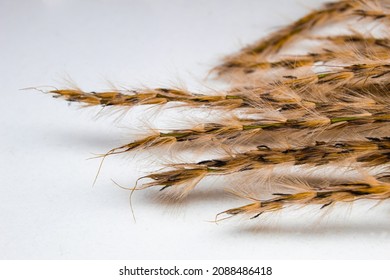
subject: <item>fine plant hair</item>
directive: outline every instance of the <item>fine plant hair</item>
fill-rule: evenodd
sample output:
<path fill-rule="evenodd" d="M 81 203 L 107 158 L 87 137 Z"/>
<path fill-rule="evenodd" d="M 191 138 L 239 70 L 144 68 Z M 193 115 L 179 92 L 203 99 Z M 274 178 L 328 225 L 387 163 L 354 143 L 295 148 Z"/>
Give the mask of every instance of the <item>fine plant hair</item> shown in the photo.
<path fill-rule="evenodd" d="M 197 92 L 178 87 L 164 88 L 117 89 L 88 92 L 78 88 L 56 88 L 44 92 L 56 98 L 79 103 L 85 107 L 97 106 L 124 110 L 137 106 L 152 106 L 164 110 L 175 108 L 196 109 L 205 112 L 219 112 L 218 118 L 211 114 L 207 120 L 168 129 L 156 129 L 142 128 L 145 136 L 112 149 L 100 156 L 103 161 L 108 156 L 152 149 L 174 148 L 176 153 L 223 150 L 224 154 L 218 157 L 213 156 L 199 160 L 173 162 L 142 177 L 134 183 L 133 191 L 156 187 L 171 200 L 183 199 L 207 176 L 237 176 L 237 182 L 230 192 L 251 201 L 251 203 L 221 212 L 216 218 L 246 215 L 254 219 L 264 213 L 277 211 L 293 206 L 319 205 L 320 209 L 333 205 L 364 199 L 368 200 L 383 201 L 390 198 L 390 32 L 390 2 L 386 0 L 341 0 L 328 3 L 262 39 L 225 58 L 223 62 L 210 71 L 229 86 L 222 90 Z M 278 183 L 274 168 L 292 168 L 310 170 L 331 167 L 365 174 L 361 177 L 347 178 L 342 176 L 336 181 L 326 177 L 310 179 L 300 174 L 289 174 L 287 179 Z M 245 177 L 248 171 L 257 174 L 268 170 L 271 186 L 267 197 L 251 194 L 247 189 L 256 189 L 263 193 L 262 182 L 253 183 L 249 187 Z M 327 34 L 321 31 L 329 27 L 339 27 L 341 31 L 346 24 L 348 30 Z M 349 24 L 375 26 L 368 31 L 351 29 Z M 308 44 L 299 54 L 293 52 L 293 47 Z"/>

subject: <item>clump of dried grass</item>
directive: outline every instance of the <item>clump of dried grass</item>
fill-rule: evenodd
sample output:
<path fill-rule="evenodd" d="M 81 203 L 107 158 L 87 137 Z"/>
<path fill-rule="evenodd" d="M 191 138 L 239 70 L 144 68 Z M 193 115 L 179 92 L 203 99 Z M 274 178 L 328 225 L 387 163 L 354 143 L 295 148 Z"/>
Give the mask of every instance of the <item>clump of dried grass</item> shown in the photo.
<path fill-rule="evenodd" d="M 340 202 L 351 202 L 359 199 L 384 200 L 390 198 L 388 167 L 390 156 L 390 81 L 390 38 L 387 30 L 390 24 L 390 2 L 386 0 L 343 0 L 329 3 L 235 54 L 226 58 L 224 62 L 212 70 L 231 85 L 231 89 L 225 92 L 195 93 L 179 88 L 164 88 L 99 92 L 85 92 L 79 89 L 59 89 L 48 91 L 53 95 L 72 102 L 80 102 L 86 106 L 107 106 L 128 108 L 143 105 L 161 106 L 168 103 L 174 103 L 180 106 L 205 110 L 218 110 L 226 115 L 222 120 L 201 123 L 192 127 L 167 131 L 156 131 L 145 137 L 109 151 L 102 157 L 155 147 L 189 144 L 183 148 L 196 150 L 198 146 L 210 141 L 225 148 L 227 156 L 195 162 L 178 163 L 169 165 L 169 170 L 156 172 L 142 178 L 151 180 L 136 189 L 159 186 L 162 191 L 175 189 L 170 198 L 175 199 L 185 197 L 205 176 L 236 174 L 282 165 L 299 166 L 305 168 L 331 165 L 340 166 L 353 170 L 364 170 L 364 178 L 317 181 L 303 178 L 300 184 L 293 180 L 282 186 L 286 192 L 280 193 L 277 188 L 270 191 L 271 198 L 263 200 L 257 199 L 252 195 L 241 195 L 255 202 L 220 213 L 231 216 L 248 213 L 253 218 L 265 212 L 278 211 L 288 206 L 320 204 L 322 208 Z M 349 29 L 349 33 L 333 34 L 321 34 L 320 29 L 330 24 L 341 24 L 346 21 L 362 24 L 374 23 L 381 28 L 382 32 L 359 32 Z M 313 46 L 303 54 L 288 54 L 289 47 L 303 41 L 311 41 Z M 234 189 L 234 193 L 245 193 L 246 183 L 244 175 L 242 180 Z M 381 166 L 381 173 L 375 173 L 374 168 Z M 238 148 L 246 151 L 235 152 Z"/>

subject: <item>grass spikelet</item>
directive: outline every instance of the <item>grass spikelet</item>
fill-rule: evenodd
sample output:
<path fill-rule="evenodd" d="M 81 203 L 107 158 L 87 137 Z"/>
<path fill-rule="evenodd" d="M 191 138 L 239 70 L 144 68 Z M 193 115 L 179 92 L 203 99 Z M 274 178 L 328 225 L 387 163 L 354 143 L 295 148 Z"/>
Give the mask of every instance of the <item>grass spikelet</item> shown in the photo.
<path fill-rule="evenodd" d="M 199 182 L 203 177 L 213 175 L 224 175 L 242 172 L 252 170 L 258 170 L 282 164 L 297 165 L 318 166 L 337 163 L 341 167 L 343 162 L 346 167 L 358 166 L 373 167 L 387 164 L 390 159 L 390 138 L 370 138 L 363 141 L 340 141 L 327 143 L 323 142 L 318 142 L 312 145 L 295 148 L 282 149 L 272 148 L 261 144 L 257 149 L 243 153 L 235 154 L 223 158 L 207 160 L 196 163 L 182 163 L 170 166 L 174 170 L 151 174 L 145 177 L 154 181 L 144 185 L 145 187 L 158 186 L 163 186 L 163 189 L 177 186 L 185 184 L 189 180 Z M 191 190 L 194 186 L 192 183 Z"/>
<path fill-rule="evenodd" d="M 250 215 L 252 219 L 259 217 L 262 213 L 279 211 L 290 206 L 297 206 L 320 205 L 322 209 L 333 204 L 344 202 L 345 203 L 363 199 L 372 200 L 384 200 L 390 198 L 390 184 L 387 182 L 377 180 L 373 178 L 369 178 L 366 180 L 334 184 L 325 186 L 311 185 L 312 190 L 308 191 L 288 194 L 278 193 L 274 193 L 274 198 L 266 200 L 261 200 L 239 207 L 230 209 L 218 214 L 218 216 L 223 215 L 233 216 L 238 215 Z"/>
<path fill-rule="evenodd" d="M 327 24 L 331 22 L 333 24 L 347 19 L 353 17 L 357 17 L 358 19 L 377 20 L 388 22 L 389 16 L 388 5 L 383 1 L 367 0 L 363 1 L 355 0 L 345 0 L 325 4 L 322 9 L 312 11 L 308 14 L 291 24 L 273 33 L 269 36 L 252 45 L 245 48 L 237 54 L 226 58 L 224 63 L 214 69 L 220 76 L 228 74 L 243 61 L 256 61 L 259 57 L 263 59 L 274 54 L 278 53 L 281 49 L 286 47 L 301 36 L 306 34 L 314 29 Z"/>
<path fill-rule="evenodd" d="M 346 35 L 324 36 L 323 37 L 319 36 L 314 36 L 313 39 L 318 40 L 324 41 L 323 40 L 329 41 L 333 44 L 339 46 L 352 46 L 357 45 L 358 48 L 362 49 L 369 49 L 369 47 L 375 47 L 386 50 L 390 49 L 390 40 L 387 38 L 379 38 L 372 36 L 366 36 L 357 32 L 353 32 L 353 34 Z"/>
<path fill-rule="evenodd" d="M 279 51 L 284 46 L 298 35 L 309 30 L 314 27 L 324 23 L 330 19 L 334 20 L 334 16 L 350 12 L 354 6 L 354 1 L 340 1 L 338 2 L 325 4 L 323 8 L 318 10 L 315 10 L 296 21 L 290 25 L 277 31 L 266 38 L 244 49 L 238 56 L 249 54 L 261 54 L 266 55 L 270 53 Z M 225 64 L 220 68 L 224 67 L 228 68 L 232 65 L 228 63 L 234 59 L 231 58 L 226 60 Z"/>
<path fill-rule="evenodd" d="M 155 88 L 157 89 L 151 89 L 124 91 L 96 92 L 86 92 L 76 89 L 58 89 L 47 92 L 55 97 L 64 99 L 70 102 L 78 102 L 83 104 L 86 106 L 102 106 L 131 107 L 143 105 L 154 105 L 158 106 L 173 102 L 184 103 L 186 106 L 193 107 L 224 108 L 231 109 L 242 107 L 247 105 L 246 97 L 237 92 L 233 95 L 229 94 L 229 92 L 225 94 L 208 95 L 196 93 L 191 93 L 183 89 Z"/>
<path fill-rule="evenodd" d="M 312 131 L 312 135 L 340 129 L 353 128 L 370 124 L 390 122 L 390 112 L 386 112 L 355 114 L 342 114 L 343 110 L 332 112 L 332 116 L 310 114 L 294 119 L 284 119 L 286 118 L 257 120 L 251 119 L 232 119 L 223 123 L 207 123 L 190 129 L 174 130 L 167 132 L 160 132 L 159 135 L 153 135 L 130 143 L 114 149 L 107 153 L 107 155 L 122 153 L 138 149 L 142 149 L 181 142 L 196 143 L 213 140 L 223 144 L 233 145 L 234 144 L 243 144 L 248 138 L 252 138 L 251 145 L 256 144 L 256 137 L 269 132 L 274 132 L 284 134 L 304 130 Z"/>
<path fill-rule="evenodd" d="M 297 69 L 303 67 L 311 67 L 320 62 L 329 64 L 330 62 L 342 64 L 353 60 L 358 61 L 363 59 L 372 60 L 379 60 L 377 59 L 388 60 L 390 57 L 389 50 L 390 46 L 387 39 L 377 39 L 370 37 L 366 38 L 358 35 L 352 36 L 340 36 L 321 38 L 315 40 L 326 40 L 331 44 L 311 49 L 309 49 L 307 54 L 293 55 L 283 55 L 279 58 L 275 59 L 270 58 L 268 59 L 261 56 L 255 57 L 251 55 L 242 57 L 229 67 L 229 71 L 234 73 L 234 77 L 239 74 L 244 75 L 253 74 L 254 72 L 267 71 L 271 71 L 279 68 L 287 70 Z"/>

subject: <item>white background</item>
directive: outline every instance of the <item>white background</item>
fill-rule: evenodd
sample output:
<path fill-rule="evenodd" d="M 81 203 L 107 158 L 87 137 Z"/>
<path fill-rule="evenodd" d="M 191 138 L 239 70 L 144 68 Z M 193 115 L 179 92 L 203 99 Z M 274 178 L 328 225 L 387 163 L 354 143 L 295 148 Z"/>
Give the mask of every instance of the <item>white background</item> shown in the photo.
<path fill-rule="evenodd" d="M 139 161 L 134 156 L 108 158 L 94 188 L 92 184 L 100 160 L 85 160 L 97 153 L 103 153 L 129 140 L 133 121 L 146 121 L 133 110 L 124 118 L 115 122 L 115 115 L 99 114 L 99 108 L 81 110 L 77 104 L 70 106 L 65 102 L 33 90 L 21 92 L 22 88 L 44 86 L 78 86 L 86 90 L 103 90 L 113 87 L 169 86 L 186 84 L 191 90 L 202 87 L 209 69 L 217 64 L 223 56 L 234 52 L 281 26 L 303 15 L 312 7 L 317 7 L 321 1 L 287 0 L 259 1 L 251 0 L 145 1 L 89 1 L 63 0 L 27 1 L 0 0 L 0 259 L 293 259 L 388 258 L 390 254 L 390 206 L 387 201 L 372 210 L 365 204 L 354 205 L 352 209 L 336 209 L 325 217 L 318 210 L 308 209 L 297 212 L 288 211 L 257 220 L 231 220 L 217 224 L 210 222 L 217 213 L 246 202 L 222 194 L 219 184 L 210 180 L 207 191 L 200 186 L 181 204 L 167 204 L 155 199 L 157 189 L 135 193 L 133 201 L 137 222 L 133 220 L 129 204 L 129 192 L 119 188 L 112 182 L 112 178 L 129 187 L 147 170 L 148 161 Z"/>

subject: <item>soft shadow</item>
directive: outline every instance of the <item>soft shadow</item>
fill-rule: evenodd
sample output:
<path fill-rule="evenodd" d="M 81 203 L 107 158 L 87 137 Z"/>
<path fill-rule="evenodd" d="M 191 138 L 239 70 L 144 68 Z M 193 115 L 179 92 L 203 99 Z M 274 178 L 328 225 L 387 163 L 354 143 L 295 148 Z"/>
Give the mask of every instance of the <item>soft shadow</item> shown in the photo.
<path fill-rule="evenodd" d="M 71 145 L 75 148 L 86 151 L 96 152 L 97 151 L 102 152 L 107 152 L 107 149 L 111 149 L 121 145 L 117 140 L 123 138 L 123 133 L 104 133 L 97 131 L 93 130 L 83 131 L 84 132 L 76 131 L 69 131 L 59 130 L 54 133 L 52 132 L 50 133 L 51 143 L 62 143 L 65 139 L 67 143 Z"/>
<path fill-rule="evenodd" d="M 316 224 L 313 220 L 307 225 L 296 225 L 291 222 L 288 224 L 284 224 L 270 225 L 268 220 L 268 224 L 258 224 L 262 221 L 247 221 L 252 224 L 243 225 L 242 223 L 229 229 L 233 234 L 260 236 L 290 236 L 315 236 L 319 237 L 340 236 L 346 235 L 351 236 L 361 235 L 374 237 L 379 235 L 383 237 L 383 233 L 390 238 L 390 223 L 384 219 L 379 224 L 377 218 L 375 222 L 371 222 L 366 219 L 359 221 L 351 221 L 347 218 L 342 222 L 339 221 L 335 222 L 331 221 L 327 222 L 319 221 Z"/>

